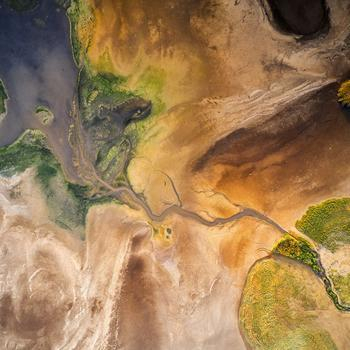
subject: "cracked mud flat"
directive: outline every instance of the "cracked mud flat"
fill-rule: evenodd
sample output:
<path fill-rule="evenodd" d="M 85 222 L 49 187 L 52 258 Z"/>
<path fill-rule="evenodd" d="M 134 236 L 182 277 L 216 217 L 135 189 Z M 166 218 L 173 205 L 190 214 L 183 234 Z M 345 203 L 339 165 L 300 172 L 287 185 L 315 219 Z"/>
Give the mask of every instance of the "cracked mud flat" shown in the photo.
<path fill-rule="evenodd" d="M 274 257 L 273 248 L 288 230 L 296 232 L 295 223 L 310 206 L 329 198 L 349 196 L 350 124 L 347 112 L 336 102 L 337 89 L 349 72 L 350 2 L 337 0 L 301 2 L 296 0 L 290 8 L 286 1 L 148 1 L 81 0 L 63 1 L 55 11 L 70 21 L 72 58 L 67 56 L 68 34 L 56 28 L 42 27 L 41 11 L 52 11 L 46 0 L 30 11 L 17 13 L 6 4 L 0 6 L 1 16 L 11 14 L 10 22 L 26 18 L 36 23 L 31 39 L 40 38 L 56 34 L 65 72 L 59 77 L 55 73 L 61 66 L 44 50 L 27 49 L 20 66 L 12 66 L 14 53 L 2 53 L 0 58 L 9 65 L 0 75 L 9 97 L 5 119 L 0 126 L 1 146 L 12 142 L 25 128 L 40 128 L 47 137 L 45 142 L 36 134 L 24 142 L 0 150 L 0 349 L 282 349 L 349 349 L 350 314 L 337 310 L 322 282 L 307 266 L 287 258 Z M 310 240 L 327 268 L 336 266 L 344 274 L 348 272 L 345 244 L 335 255 L 300 231 L 300 236 Z M 34 122 L 37 103 L 53 111 L 54 122 L 44 128 Z M 35 93 L 29 97 L 18 90 L 19 81 L 27 82 Z M 67 224 L 81 215 L 86 219 L 83 231 Z M 285 343 L 283 327 L 296 330 L 289 343 Z M 295 295 L 289 295 L 287 280 L 294 282 Z M 1 36 L 1 46 L 12 47 L 9 39 Z M 20 75 L 22 66 L 32 73 Z"/>

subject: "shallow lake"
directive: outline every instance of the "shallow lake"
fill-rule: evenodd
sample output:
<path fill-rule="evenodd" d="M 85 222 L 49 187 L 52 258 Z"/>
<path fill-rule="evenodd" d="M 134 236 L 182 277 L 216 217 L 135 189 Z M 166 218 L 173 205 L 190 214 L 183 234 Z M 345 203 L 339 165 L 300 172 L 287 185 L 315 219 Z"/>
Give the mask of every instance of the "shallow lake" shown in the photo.
<path fill-rule="evenodd" d="M 0 0 L 0 77 L 4 83 L 9 97 L 7 104 L 7 114 L 0 126 L 0 146 L 12 143 L 26 128 L 38 128 L 44 131 L 48 136 L 49 142 L 70 176 L 74 174 L 72 163 L 72 151 L 68 143 L 68 129 L 70 121 L 69 114 L 74 94 L 77 76 L 77 69 L 73 60 L 69 32 L 69 21 L 64 10 L 58 7 L 54 0 L 41 0 L 38 6 L 31 11 L 18 13 L 10 8 Z M 49 127 L 42 126 L 34 115 L 35 107 L 41 104 L 51 109 L 55 117 L 53 124 Z"/>

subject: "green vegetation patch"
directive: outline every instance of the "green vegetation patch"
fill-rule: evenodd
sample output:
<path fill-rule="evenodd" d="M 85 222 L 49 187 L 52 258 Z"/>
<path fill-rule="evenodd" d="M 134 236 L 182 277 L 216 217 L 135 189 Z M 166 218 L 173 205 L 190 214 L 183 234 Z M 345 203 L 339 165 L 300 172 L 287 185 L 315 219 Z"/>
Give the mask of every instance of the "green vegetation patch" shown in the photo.
<path fill-rule="evenodd" d="M 46 138 L 39 130 L 27 130 L 19 139 L 12 144 L 8 146 L 0 148 L 0 174 L 3 176 L 11 176 L 32 167 L 36 169 L 36 179 L 44 193 L 49 210 L 50 219 L 62 227 L 79 233 L 83 235 L 86 214 L 92 205 L 111 202 L 111 198 L 106 196 L 96 197 L 91 196 L 89 187 L 71 183 L 66 180 L 64 174 L 60 165 L 48 147 Z"/>
<path fill-rule="evenodd" d="M 161 96 L 162 95 L 166 79 L 166 74 L 164 70 L 159 69 L 155 67 L 148 67 L 143 73 L 140 77 L 137 83 L 137 88 L 136 90 L 139 95 L 144 97 L 152 101 L 153 106 L 152 111 L 152 115 L 157 115 L 165 111 L 166 107 L 165 103 L 162 101 Z"/>
<path fill-rule="evenodd" d="M 350 305 L 350 274 L 342 275 L 341 275 L 335 271 L 331 271 L 330 273 L 330 277 L 332 281 L 334 288 L 338 295 L 342 303 L 347 304 L 345 305 Z"/>
<path fill-rule="evenodd" d="M 108 47 L 105 47 L 104 51 L 103 52 L 99 57 L 97 62 L 95 66 L 96 70 L 100 72 L 114 72 L 114 68 L 110 54 Z"/>
<path fill-rule="evenodd" d="M 40 131 L 34 130 L 28 130 L 17 140 L 10 145 L 0 148 L 0 173 L 4 176 L 11 176 L 18 172 L 22 172 L 32 166 L 36 166 L 43 162 L 47 162 L 52 161 L 53 156 L 47 147 L 46 138 Z"/>
<path fill-rule="evenodd" d="M 287 233 L 275 246 L 273 249 L 273 253 L 295 260 L 310 267 L 313 271 L 322 281 L 328 294 L 337 308 L 342 311 L 350 311 L 349 306 L 343 304 L 343 299 L 340 293 L 338 296 L 337 294 L 341 287 L 342 280 L 338 279 L 338 289 L 332 278 L 328 277 L 321 263 L 320 257 L 316 250 L 312 247 L 310 243 L 299 237 L 295 237 Z"/>
<path fill-rule="evenodd" d="M 281 260 L 271 259 L 265 259 L 255 264 L 249 273 L 243 293 L 239 314 L 240 325 L 246 340 L 253 349 L 265 350 L 292 350 L 296 349 L 321 350 L 337 349 L 330 334 L 319 326 L 315 317 L 318 311 L 326 307 L 326 301 L 319 297 L 319 291 L 320 285 L 309 279 L 311 274 L 300 265 L 289 264 Z"/>
<path fill-rule="evenodd" d="M 4 85 L 2 81 L 0 79 L 0 116 L 6 113 L 6 101 L 8 98 L 8 96 Z"/>
<path fill-rule="evenodd" d="M 91 198 L 89 187 L 70 183 L 66 181 L 60 168 L 56 167 L 54 163 L 41 163 L 37 168 L 37 177 L 45 195 L 48 206 L 49 207 L 50 219 L 63 228 L 77 232 L 83 237 L 84 232 L 85 220 L 88 210 L 92 205 L 105 203 L 111 201 L 111 199 L 107 197 Z"/>
<path fill-rule="evenodd" d="M 318 254 L 307 241 L 299 237 L 297 238 L 287 233 L 276 245 L 273 249 L 273 252 L 281 255 L 298 261 L 310 267 L 315 273 L 319 275 L 322 271 L 319 261 L 319 256 Z"/>
<path fill-rule="evenodd" d="M 20 12 L 29 11 L 33 9 L 39 4 L 39 0 L 5 0 L 6 4 L 16 11 Z"/>
<path fill-rule="evenodd" d="M 317 205 L 310 207 L 300 220 L 296 221 L 296 228 L 303 233 L 333 252 L 341 245 L 350 243 L 350 198 L 340 198 L 338 199 L 333 199 L 327 200 Z"/>
<path fill-rule="evenodd" d="M 129 123 L 132 118 L 136 118 L 143 114 L 147 115 L 150 103 L 137 96 L 132 92 L 125 89 L 124 85 L 126 81 L 125 77 L 115 75 L 111 73 L 105 72 L 95 73 L 86 66 L 80 73 L 79 80 L 79 106 L 81 118 L 88 140 L 91 146 L 91 158 L 95 164 L 100 175 L 103 179 L 114 186 L 117 179 L 125 169 L 125 165 L 128 159 L 129 153 L 135 140 L 129 135 L 133 133 L 124 133 L 125 123 Z"/>
<path fill-rule="evenodd" d="M 67 14 L 69 18 L 70 22 L 71 44 L 72 46 L 73 56 L 77 66 L 81 66 L 86 58 L 86 52 L 89 46 L 91 38 L 92 33 L 92 29 L 94 25 L 94 17 L 91 9 L 87 1 L 83 0 L 71 0 L 69 6 L 67 10 Z"/>
<path fill-rule="evenodd" d="M 145 119 L 151 115 L 158 114 L 165 109 L 165 104 L 161 101 L 166 78 L 164 71 L 155 67 L 150 67 L 141 74 L 133 85 L 134 91 L 128 85 L 128 77 L 116 75 L 110 51 L 106 48 L 102 51 L 97 63 L 93 64 L 89 61 L 88 51 L 95 25 L 95 17 L 93 8 L 85 0 L 72 0 L 67 12 L 70 21 L 71 31 L 71 40 L 75 61 L 80 69 L 78 80 L 78 101 L 80 117 L 84 131 L 83 140 L 89 151 L 88 155 L 91 162 L 96 168 L 99 176 L 105 181 L 114 186 L 121 181 L 125 181 L 126 177 L 125 170 L 134 148 L 140 137 L 145 126 Z"/>
<path fill-rule="evenodd" d="M 116 145 L 114 145 L 106 151 L 105 155 L 101 155 L 102 152 L 100 152 L 99 156 L 96 163 L 98 168 L 101 172 L 105 172 L 109 169 L 108 168 L 112 162 L 116 163 L 118 159 L 120 152 L 120 148 Z"/>
<path fill-rule="evenodd" d="M 124 168 L 128 160 L 129 150 L 130 152 L 129 144 L 126 140 L 121 139 L 121 141 L 112 146 L 106 145 L 106 147 L 102 147 L 98 155 L 96 162 L 96 167 L 99 172 L 104 180 L 108 182 L 114 186 L 118 186 L 119 181 L 118 180 L 120 175 L 124 174 Z"/>
<path fill-rule="evenodd" d="M 91 122 L 98 108 L 103 105 L 106 106 L 111 106 L 119 104 L 135 96 L 133 93 L 124 89 L 123 85 L 126 81 L 125 77 L 117 76 L 111 73 L 94 73 L 85 67 L 81 72 L 79 78 L 79 106 L 82 112 L 83 122 Z"/>

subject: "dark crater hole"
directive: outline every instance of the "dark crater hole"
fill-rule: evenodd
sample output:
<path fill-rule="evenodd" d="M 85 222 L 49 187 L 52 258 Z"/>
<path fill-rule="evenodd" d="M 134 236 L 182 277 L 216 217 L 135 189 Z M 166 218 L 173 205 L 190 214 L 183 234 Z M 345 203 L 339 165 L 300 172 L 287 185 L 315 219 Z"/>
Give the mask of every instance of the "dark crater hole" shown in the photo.
<path fill-rule="evenodd" d="M 329 10 L 327 6 L 326 1 L 322 0 L 266 0 L 270 6 L 274 22 L 279 26 L 281 30 L 298 35 L 309 36 L 314 36 L 315 34 L 327 31 L 329 27 Z"/>

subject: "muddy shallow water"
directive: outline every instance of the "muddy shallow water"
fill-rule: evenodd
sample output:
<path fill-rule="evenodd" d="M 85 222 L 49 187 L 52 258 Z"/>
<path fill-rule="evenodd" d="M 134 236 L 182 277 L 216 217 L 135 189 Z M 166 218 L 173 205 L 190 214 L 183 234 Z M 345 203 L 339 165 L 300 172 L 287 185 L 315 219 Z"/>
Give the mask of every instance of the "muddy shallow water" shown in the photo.
<path fill-rule="evenodd" d="M 0 77 L 3 81 L 9 97 L 7 104 L 7 116 L 0 125 L 0 146 L 11 143 L 27 128 L 40 128 L 47 134 L 50 142 L 69 175 L 73 176 L 72 161 L 72 152 L 67 140 L 69 121 L 69 114 L 76 84 L 77 70 L 73 60 L 69 36 L 69 22 L 64 10 L 57 7 L 53 0 L 42 0 L 37 8 L 31 11 L 19 13 L 0 2 Z M 34 112 L 37 105 L 43 105 L 51 109 L 55 117 L 53 124 L 49 127 L 42 126 L 34 116 Z"/>

